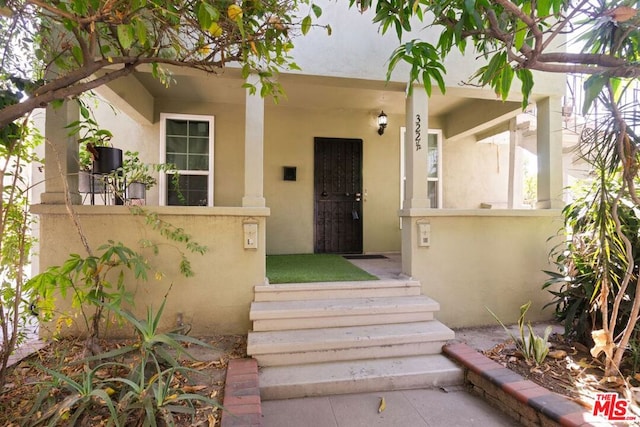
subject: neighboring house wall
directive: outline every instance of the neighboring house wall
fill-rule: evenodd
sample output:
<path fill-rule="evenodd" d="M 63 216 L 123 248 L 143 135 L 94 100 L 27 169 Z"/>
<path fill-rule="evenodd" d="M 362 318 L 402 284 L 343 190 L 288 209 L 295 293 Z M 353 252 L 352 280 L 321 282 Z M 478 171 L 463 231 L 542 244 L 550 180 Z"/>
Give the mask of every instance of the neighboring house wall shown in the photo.
<path fill-rule="evenodd" d="M 290 52 L 302 70 L 299 74 L 385 81 L 386 77 L 388 59 L 400 43 L 394 28 L 390 27 L 386 34 L 382 35 L 379 25 L 371 23 L 376 14 L 374 7 L 361 14 L 356 7 L 349 9 L 346 2 L 333 2 L 329 0 L 318 0 L 314 2 L 322 7 L 323 13 L 317 23 L 331 25 L 331 37 L 323 28 L 313 28 L 306 36 L 295 39 L 295 48 Z M 445 63 L 447 72 L 444 77 L 446 85 L 451 88 L 459 88 L 461 82 L 468 82 L 472 74 L 483 65 L 483 58 L 474 52 L 463 54 L 454 48 L 447 57 Z M 431 28 L 432 16 L 427 15 L 422 22 L 415 20 L 412 31 L 403 35 L 402 43 L 417 38 L 437 46 L 440 27 Z M 559 74 L 552 76 L 547 73 L 535 73 L 535 86 L 534 90 L 536 94 L 562 94 L 564 90 L 564 77 Z M 409 65 L 399 61 L 390 81 L 407 82 Z M 494 92 L 477 87 L 468 86 L 464 87 L 472 97 L 481 93 L 488 99 L 496 99 Z M 521 100 L 517 91 L 520 85 L 514 83 L 511 99 Z M 555 46 L 563 46 L 564 38 L 560 36 L 555 39 Z"/>

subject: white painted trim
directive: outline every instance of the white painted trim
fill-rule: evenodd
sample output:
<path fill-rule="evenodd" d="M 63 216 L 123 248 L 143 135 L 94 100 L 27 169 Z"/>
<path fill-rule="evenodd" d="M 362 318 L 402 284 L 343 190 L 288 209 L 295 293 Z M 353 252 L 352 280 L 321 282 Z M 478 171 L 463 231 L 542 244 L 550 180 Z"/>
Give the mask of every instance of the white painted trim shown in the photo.
<path fill-rule="evenodd" d="M 420 208 L 414 208 L 412 209 L 405 209 L 399 212 L 400 217 L 491 217 L 551 217 L 561 220 L 562 209 L 442 209 Z"/>
<path fill-rule="evenodd" d="M 405 141 L 406 127 L 402 126 L 400 129 L 399 142 L 400 140 L 399 153 L 400 154 L 399 161 L 399 169 L 400 173 L 399 186 L 399 208 L 401 211 L 404 207 L 404 202 L 406 181 L 405 166 Z M 402 229 L 402 218 L 399 218 L 399 228 Z"/>
<path fill-rule="evenodd" d="M 173 119 L 182 120 L 205 121 L 209 122 L 209 171 L 188 171 L 190 175 L 204 175 L 208 174 L 208 185 L 207 206 L 214 206 L 214 175 L 215 127 L 215 117 L 208 115 L 195 115 L 185 114 L 161 113 L 160 116 L 160 163 L 166 163 L 166 119 Z M 159 205 L 164 206 L 167 204 L 166 197 L 167 184 L 166 173 L 159 173 L 158 186 L 159 184 Z M 178 170 L 177 173 L 188 172 L 186 171 Z"/>
<path fill-rule="evenodd" d="M 438 168 L 437 172 L 438 178 L 437 177 L 438 187 L 437 185 L 438 199 L 437 201 L 438 205 L 438 210 L 443 208 L 443 170 L 443 159 L 442 155 L 443 151 L 443 135 L 442 130 L 438 129 L 428 129 L 428 135 L 435 134 L 437 138 L 438 156 Z"/>
<path fill-rule="evenodd" d="M 270 208 L 262 207 L 200 207 L 196 209 L 189 206 L 145 206 L 145 210 L 151 212 L 161 215 L 184 216 L 209 216 L 214 217 L 219 216 L 250 217 L 265 217 L 270 216 Z M 103 205 L 78 205 L 73 208 L 79 216 L 86 216 L 106 215 L 110 216 L 117 215 L 124 215 L 131 216 L 131 207 L 127 206 Z M 36 204 L 30 206 L 30 211 L 35 214 L 40 215 L 55 215 L 68 217 L 68 210 L 64 204 L 57 205 L 51 204 Z"/>

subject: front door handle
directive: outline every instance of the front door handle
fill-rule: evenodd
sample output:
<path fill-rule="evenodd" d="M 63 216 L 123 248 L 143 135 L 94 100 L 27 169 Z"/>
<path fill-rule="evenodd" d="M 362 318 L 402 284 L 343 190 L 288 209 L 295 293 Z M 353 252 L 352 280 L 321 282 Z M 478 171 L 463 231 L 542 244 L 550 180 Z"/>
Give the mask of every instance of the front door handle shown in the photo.
<path fill-rule="evenodd" d="M 355 199 L 356 201 L 360 201 L 361 199 L 361 193 L 355 193 Z"/>

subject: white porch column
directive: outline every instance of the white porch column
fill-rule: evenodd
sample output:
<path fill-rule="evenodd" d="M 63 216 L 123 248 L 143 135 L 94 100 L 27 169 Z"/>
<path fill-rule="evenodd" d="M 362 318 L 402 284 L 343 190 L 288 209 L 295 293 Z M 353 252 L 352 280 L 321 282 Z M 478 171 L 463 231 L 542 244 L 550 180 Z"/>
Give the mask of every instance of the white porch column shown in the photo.
<path fill-rule="evenodd" d="M 402 273 L 412 277 L 414 269 L 414 261 L 419 260 L 415 252 L 428 249 L 418 246 L 418 223 L 419 217 L 430 205 L 427 182 L 428 174 L 427 166 L 428 148 L 428 98 L 423 86 L 415 86 L 411 96 L 407 97 L 406 102 L 405 159 L 405 195 L 401 212 L 402 232 L 401 252 L 402 260 Z"/>
<path fill-rule="evenodd" d="M 537 102 L 537 137 L 538 169 L 537 192 L 538 196 L 537 209 L 559 209 L 563 207 L 562 196 L 563 185 L 562 150 L 562 130 L 561 97 L 555 96 L 546 98 Z"/>
<path fill-rule="evenodd" d="M 263 172 L 264 152 L 264 100 L 260 95 L 260 84 L 258 76 L 252 74 L 248 79 L 249 82 L 257 87 L 256 94 L 252 96 L 248 90 L 246 95 L 245 124 L 244 187 L 244 196 L 242 200 L 242 207 L 265 207 L 266 203 L 263 192 L 263 184 L 264 176 Z"/>
<path fill-rule="evenodd" d="M 63 181 L 66 177 L 70 199 L 73 204 L 81 204 L 81 197 L 78 191 L 78 148 L 77 135 L 69 136 L 69 129 L 64 128 L 70 123 L 79 119 L 79 107 L 75 101 L 66 101 L 62 106 L 55 108 L 50 105 L 46 107 L 45 130 L 45 190 L 41 195 L 41 204 L 65 204 L 65 185 Z"/>
<path fill-rule="evenodd" d="M 520 147 L 522 139 L 522 131 L 518 127 L 515 117 L 509 121 L 509 175 L 507 205 L 508 209 L 521 208 L 523 199 L 523 181 L 522 148 Z"/>
<path fill-rule="evenodd" d="M 427 181 L 428 175 L 427 167 L 428 139 L 428 100 L 426 92 L 422 86 L 415 86 L 412 95 L 406 98 L 406 123 L 405 146 L 405 167 L 406 181 L 404 209 L 429 208 L 430 204 Z"/>

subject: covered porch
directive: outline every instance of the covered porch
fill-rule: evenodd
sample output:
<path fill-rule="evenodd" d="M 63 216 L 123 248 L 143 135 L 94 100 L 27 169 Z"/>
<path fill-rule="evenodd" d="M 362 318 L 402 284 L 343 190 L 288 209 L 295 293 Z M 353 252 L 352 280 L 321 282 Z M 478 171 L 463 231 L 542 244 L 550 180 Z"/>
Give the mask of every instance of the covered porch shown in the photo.
<path fill-rule="evenodd" d="M 163 320 L 171 326 L 179 317 L 193 323 L 194 333 L 215 329 L 220 332 L 243 333 L 250 329 L 249 306 L 253 298 L 253 287 L 265 282 L 265 258 L 267 254 L 314 253 L 317 240 L 316 196 L 318 189 L 314 169 L 314 137 L 362 140 L 361 197 L 357 219 L 362 228 L 362 253 L 397 252 L 401 254 L 401 273 L 420 282 L 423 292 L 441 303 L 440 320 L 452 327 L 488 324 L 494 322 L 484 307 L 489 305 L 505 322 L 514 321 L 520 304 L 533 300 L 532 321 L 550 317 L 539 310 L 549 299 L 541 290 L 550 246 L 548 239 L 560 229 L 559 212 L 562 191 L 560 97 L 538 96 L 537 105 L 538 210 L 480 209 L 483 201 L 496 199 L 496 195 L 513 201 L 516 161 L 506 148 L 477 143 L 478 136 L 510 127 L 521 108 L 519 101 L 496 101 L 488 92 L 451 87 L 446 96 L 438 94 L 429 99 L 419 86 L 407 97 L 405 84 L 369 80 L 283 74 L 281 81 L 289 97 L 277 104 L 244 91 L 239 74 L 232 69 L 215 78 L 195 71 L 176 70 L 175 84 L 166 89 L 146 70 L 111 85 L 100 94 L 125 113 L 100 123 L 114 132 L 114 144 L 140 151 L 143 162 L 165 161 L 160 157 L 162 114 L 215 117 L 212 175 L 212 195 L 207 206 L 159 206 L 164 188 L 158 188 L 147 196 L 147 208 L 183 228 L 210 248 L 205 256 L 193 255 L 195 277 L 187 280 L 167 270 L 176 257 L 169 251 L 156 260 L 165 270 L 164 285 L 149 283 L 136 284 L 139 310 L 151 303 L 157 307 L 169 284 L 174 284 Z M 64 127 L 79 116 L 71 102 L 65 108 L 47 111 L 46 185 L 41 204 L 32 208 L 41 218 L 40 268 L 61 263 L 69 253 L 82 251 L 64 204 L 66 197 L 78 204 L 82 201 L 77 189 L 77 143 Z M 96 246 L 109 239 L 133 245 L 143 236 L 153 236 L 125 206 L 75 206 L 91 242 Z M 388 125 L 383 135 L 378 135 L 376 119 L 381 110 L 388 114 Z M 440 170 L 435 185 L 427 165 L 435 155 Z M 431 129 L 441 137 L 434 151 L 424 133 Z M 283 179 L 284 166 L 297 168 L 296 181 Z M 59 169 L 65 172 L 68 186 L 60 179 Z"/>

